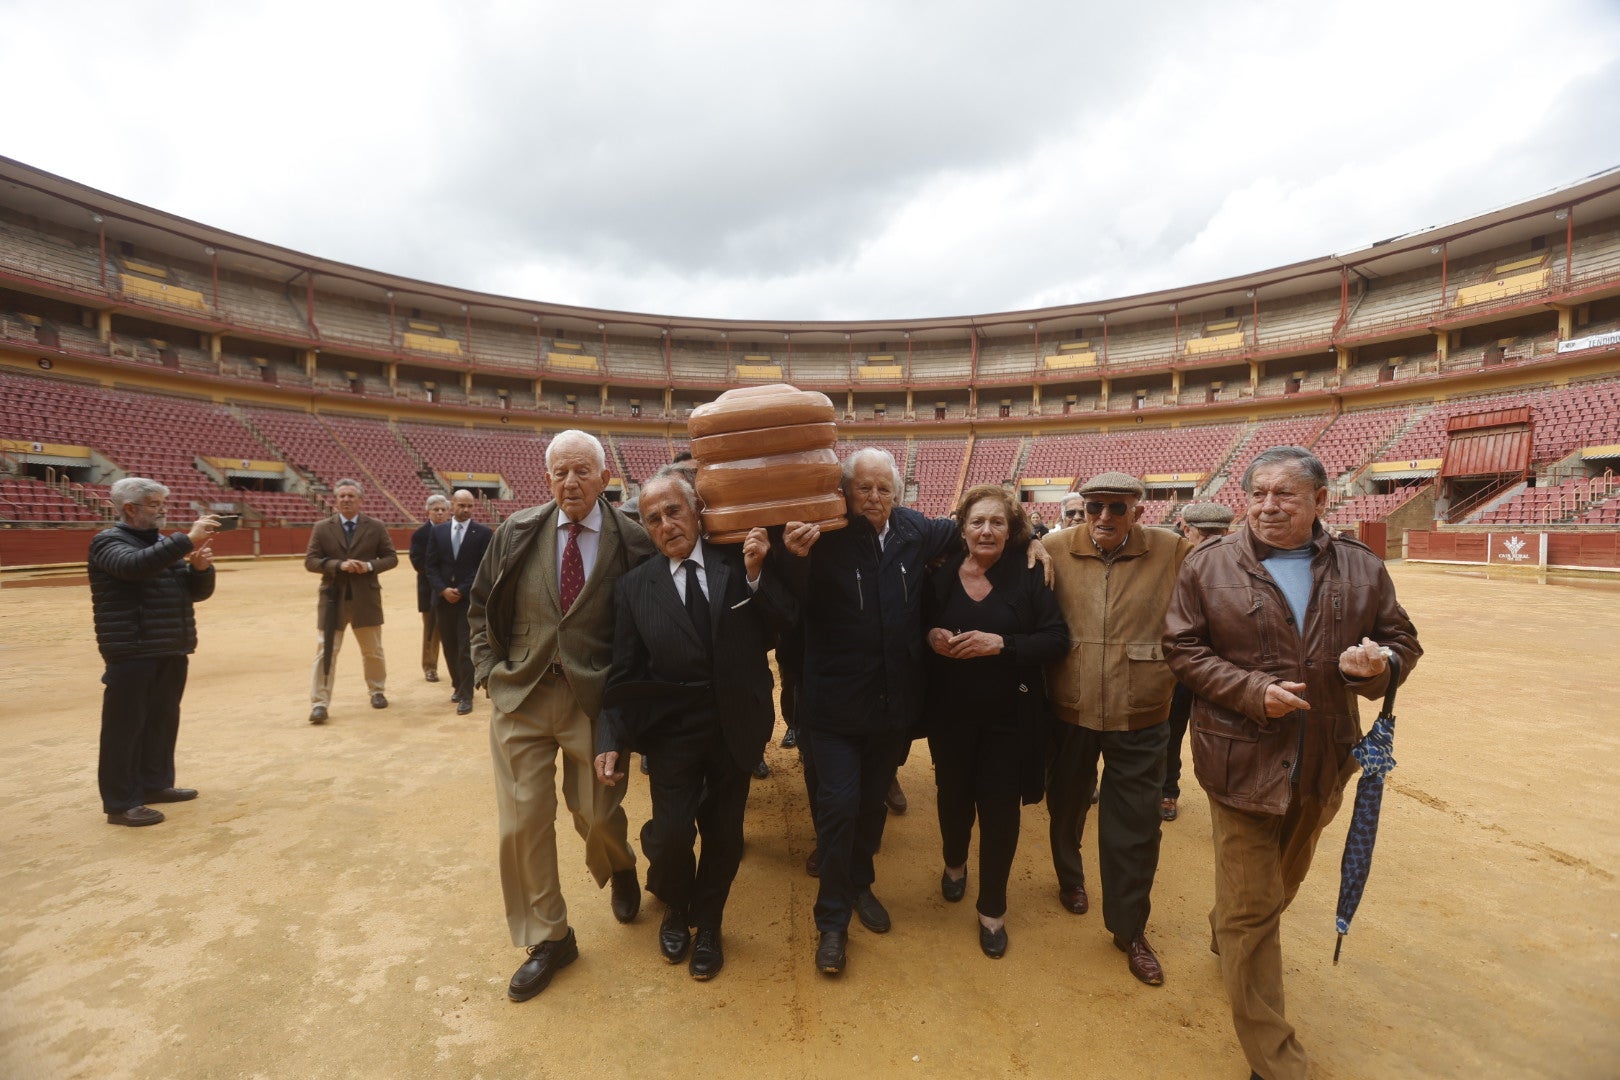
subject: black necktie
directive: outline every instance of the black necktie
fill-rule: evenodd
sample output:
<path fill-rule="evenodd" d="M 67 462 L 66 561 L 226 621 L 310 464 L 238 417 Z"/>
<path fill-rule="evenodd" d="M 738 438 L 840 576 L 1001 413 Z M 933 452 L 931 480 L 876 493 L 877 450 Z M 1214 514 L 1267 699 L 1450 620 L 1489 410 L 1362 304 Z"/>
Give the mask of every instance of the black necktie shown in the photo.
<path fill-rule="evenodd" d="M 699 582 L 700 567 L 694 560 L 688 559 L 682 565 L 686 572 L 686 608 L 707 653 L 712 649 L 710 621 L 710 607 Z"/>
<path fill-rule="evenodd" d="M 345 546 L 353 545 L 352 544 L 356 522 L 352 521 L 345 521 L 343 526 L 345 534 Z"/>

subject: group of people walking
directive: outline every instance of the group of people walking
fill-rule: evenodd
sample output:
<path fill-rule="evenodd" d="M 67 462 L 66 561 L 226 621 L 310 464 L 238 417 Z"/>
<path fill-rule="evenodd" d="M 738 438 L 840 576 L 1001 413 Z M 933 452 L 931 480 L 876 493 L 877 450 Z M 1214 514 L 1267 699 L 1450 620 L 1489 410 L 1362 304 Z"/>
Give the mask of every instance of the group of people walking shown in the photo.
<path fill-rule="evenodd" d="M 497 793 L 499 863 L 510 939 L 527 953 L 507 987 L 516 1002 L 539 995 L 580 950 L 560 887 L 555 839 L 558 781 L 591 872 L 621 923 L 635 921 L 643 898 L 622 800 L 631 752 L 648 768 L 652 815 L 639 832 L 648 888 L 662 903 L 657 952 L 704 981 L 724 968 L 723 909 L 741 860 L 746 795 L 775 721 L 769 651 L 793 690 L 790 722 L 805 769 L 816 836 L 815 967 L 830 977 L 846 970 L 851 919 L 880 934 L 893 924 L 876 891 L 877 861 L 891 789 L 914 740 L 926 737 L 937 785 L 942 897 L 956 903 L 974 891 L 980 948 L 993 959 L 1010 950 L 1007 889 L 1025 805 L 1046 800 L 1056 901 L 1083 915 L 1100 885 L 1103 923 L 1135 979 L 1160 986 L 1165 967 L 1147 937 L 1162 822 L 1176 817 L 1183 732 L 1212 808 L 1216 893 L 1209 922 L 1239 1041 L 1255 1074 L 1268 1080 L 1305 1075 L 1305 1056 L 1283 1010 L 1279 924 L 1354 768 L 1348 751 L 1360 732 L 1354 699 L 1384 694 L 1395 654 L 1404 678 L 1422 651 L 1379 557 L 1320 526 L 1328 477 L 1309 450 L 1281 446 L 1260 453 L 1242 479 L 1247 503 L 1239 530 L 1212 504 L 1187 508 L 1178 532 L 1142 525 L 1144 485 L 1124 472 L 1094 476 L 1064 500 L 1062 526 L 1037 539 L 1025 509 L 1003 486 L 970 487 L 949 518 L 932 519 L 897 504 L 903 481 L 892 456 L 877 447 L 855 451 L 842 466 L 847 519 L 838 530 L 802 523 L 751 531 L 741 546 L 707 542 L 690 470 L 669 466 L 642 485 L 638 521 L 602 497 L 609 478 L 602 443 L 584 431 L 565 431 L 545 451 L 552 500 L 488 529 L 471 521 L 472 494 L 433 499 L 410 556 L 425 579 L 423 676 L 436 682 L 435 635 L 448 663 L 457 712 L 470 713 L 475 689 L 487 692 Z M 212 586 L 201 523 L 189 538 L 158 538 L 162 500 L 128 488 L 123 523 L 92 550 L 92 580 L 109 672 L 101 773 L 109 821 L 129 816 L 140 791 L 173 792 L 172 736 L 154 722 L 169 759 L 128 736 L 128 648 L 115 636 L 118 606 L 205 597 Z M 358 483 L 337 485 L 338 513 L 314 531 L 306 564 L 324 577 L 310 721 L 326 721 L 332 663 L 346 625 L 357 629 L 374 707 L 387 707 L 371 605 L 377 574 L 398 562 L 391 546 L 363 530 Z M 1089 883 L 1079 848 L 1095 801 L 1099 867 Z M 182 627 L 163 648 L 182 658 L 194 643 Z M 159 719 L 179 710 L 176 693 L 151 706 Z M 977 865 L 968 866 L 974 826 L 979 830 Z"/>

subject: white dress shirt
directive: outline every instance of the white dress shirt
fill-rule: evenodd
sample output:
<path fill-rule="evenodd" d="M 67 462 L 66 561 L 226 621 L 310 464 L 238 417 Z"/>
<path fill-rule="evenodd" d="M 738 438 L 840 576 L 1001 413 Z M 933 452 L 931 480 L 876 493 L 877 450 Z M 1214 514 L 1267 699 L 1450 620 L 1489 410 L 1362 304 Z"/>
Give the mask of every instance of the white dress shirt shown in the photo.
<path fill-rule="evenodd" d="M 602 524 L 602 505 L 597 502 L 583 521 L 577 533 L 577 542 L 582 560 L 586 583 L 590 580 L 599 547 Z M 559 509 L 556 516 L 558 530 L 557 543 L 557 565 L 556 570 L 559 591 L 561 587 L 562 563 L 569 536 L 569 518 Z"/>

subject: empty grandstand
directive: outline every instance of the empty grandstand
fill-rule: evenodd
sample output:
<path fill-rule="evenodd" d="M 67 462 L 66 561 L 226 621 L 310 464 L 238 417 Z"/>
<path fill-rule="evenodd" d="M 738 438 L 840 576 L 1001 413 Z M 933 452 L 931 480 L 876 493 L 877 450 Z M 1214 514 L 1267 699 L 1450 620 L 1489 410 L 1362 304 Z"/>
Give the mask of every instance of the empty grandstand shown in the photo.
<path fill-rule="evenodd" d="M 332 484 L 347 476 L 365 484 L 365 511 L 400 527 L 419 520 L 426 495 L 467 486 L 489 522 L 549 498 L 543 450 L 556 431 L 579 426 L 602 435 L 617 496 L 628 495 L 686 445 L 685 416 L 729 387 L 787 380 L 829 394 L 841 419 L 839 456 L 870 443 L 890 449 L 903 472 L 904 501 L 931 515 L 945 513 L 969 484 L 1003 483 L 1046 503 L 1101 470 L 1128 470 L 1148 484 L 1147 521 L 1167 521 L 1192 498 L 1242 506 L 1241 473 L 1263 448 L 1283 441 L 1313 447 L 1329 469 L 1331 523 L 1404 529 L 1530 525 L 1571 530 L 1612 528 L 1617 507 L 1612 468 L 1620 459 L 1620 175 L 1611 172 L 1487 215 L 1340 255 L 1215 283 L 1013 314 L 860 322 L 764 322 L 644 316 L 520 301 L 392 278 L 210 229 L 0 158 L 0 525 L 82 529 L 107 519 L 106 486 L 124 474 L 152 475 L 172 487 L 172 520 L 209 510 L 241 513 L 250 525 L 303 526 L 329 511 Z"/>

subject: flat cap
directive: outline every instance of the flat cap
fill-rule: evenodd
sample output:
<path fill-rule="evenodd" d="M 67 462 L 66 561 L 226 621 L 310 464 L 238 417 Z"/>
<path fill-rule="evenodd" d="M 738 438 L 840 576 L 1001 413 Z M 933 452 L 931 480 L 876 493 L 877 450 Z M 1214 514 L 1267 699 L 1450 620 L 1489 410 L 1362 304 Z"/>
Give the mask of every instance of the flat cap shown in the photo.
<path fill-rule="evenodd" d="M 1187 505 L 1183 510 L 1181 516 L 1186 523 L 1192 526 L 1206 529 L 1229 528 L 1234 518 L 1234 511 L 1229 507 L 1211 502 L 1196 502 Z"/>
<path fill-rule="evenodd" d="M 1138 478 L 1122 472 L 1105 472 L 1090 479 L 1078 489 L 1078 494 L 1084 495 L 1101 494 L 1129 494 L 1141 499 L 1145 497 L 1145 487 Z"/>

